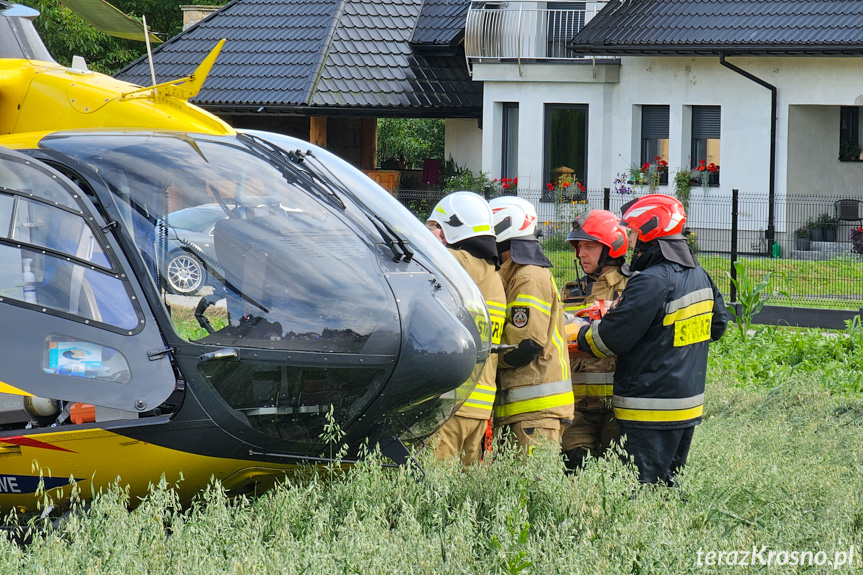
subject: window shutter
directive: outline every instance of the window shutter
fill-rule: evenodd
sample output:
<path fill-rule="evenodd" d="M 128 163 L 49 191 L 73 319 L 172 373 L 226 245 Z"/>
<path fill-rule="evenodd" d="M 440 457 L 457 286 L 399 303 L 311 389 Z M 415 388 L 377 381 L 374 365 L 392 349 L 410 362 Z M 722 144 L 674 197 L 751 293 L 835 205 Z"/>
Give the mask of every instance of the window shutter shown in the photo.
<path fill-rule="evenodd" d="M 721 106 L 692 106 L 692 139 L 720 139 L 721 114 Z"/>
<path fill-rule="evenodd" d="M 642 108 L 642 132 L 641 137 L 644 139 L 669 139 L 669 106 L 665 105 L 644 105 Z"/>

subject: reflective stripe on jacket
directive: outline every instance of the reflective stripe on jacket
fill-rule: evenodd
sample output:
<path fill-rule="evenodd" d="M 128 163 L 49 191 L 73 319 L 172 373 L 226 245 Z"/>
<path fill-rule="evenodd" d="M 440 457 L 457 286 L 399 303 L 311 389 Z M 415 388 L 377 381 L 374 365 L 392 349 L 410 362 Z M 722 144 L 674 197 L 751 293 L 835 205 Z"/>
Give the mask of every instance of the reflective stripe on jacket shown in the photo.
<path fill-rule="evenodd" d="M 709 342 L 720 338 L 725 330 L 728 318 L 723 299 L 709 275 L 701 267 L 689 268 L 664 259 L 631 277 L 617 306 L 600 319 L 579 332 L 579 346 L 597 357 L 617 356 L 613 401 L 615 418 L 631 427 L 669 429 L 689 427 L 698 423 L 702 415 L 708 348 Z"/>
<path fill-rule="evenodd" d="M 502 344 L 517 344 L 529 338 L 543 348 L 529 364 L 519 367 L 508 366 L 501 357 L 498 372 L 498 396 L 495 409 L 495 425 L 500 426 L 526 420 L 546 417 L 570 420 L 573 416 L 573 401 L 568 350 L 563 337 L 563 310 L 556 286 L 549 269 L 534 265 L 521 265 L 509 260 L 502 265 L 500 271 L 507 297 L 507 320 L 503 331 Z"/>
<path fill-rule="evenodd" d="M 612 358 L 570 357 L 572 373 L 573 390 L 576 410 L 581 411 L 603 412 L 612 410 L 612 386 L 616 360 Z M 598 300 L 612 301 L 618 298 L 625 288 L 628 278 L 622 274 L 619 267 L 615 266 L 609 268 L 593 281 L 589 282 L 584 282 L 588 287 L 590 293 L 585 297 L 582 305 L 587 306 Z M 576 307 L 577 303 L 571 306 Z"/>
<path fill-rule="evenodd" d="M 463 250 L 449 250 L 477 285 L 485 300 L 490 315 L 492 345 L 500 343 L 505 320 L 506 298 L 502 282 L 493 264 L 473 256 Z M 477 380 L 477 384 L 456 414 L 460 416 L 475 419 L 488 419 L 492 414 L 496 390 L 495 381 L 499 355 L 493 352 L 486 361 Z"/>

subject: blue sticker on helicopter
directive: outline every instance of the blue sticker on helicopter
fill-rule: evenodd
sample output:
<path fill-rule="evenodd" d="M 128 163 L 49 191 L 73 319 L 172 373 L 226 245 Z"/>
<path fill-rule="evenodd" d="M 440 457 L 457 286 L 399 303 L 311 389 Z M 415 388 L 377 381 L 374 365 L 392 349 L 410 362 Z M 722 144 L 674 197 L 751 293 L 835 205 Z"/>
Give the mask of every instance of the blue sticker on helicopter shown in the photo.
<path fill-rule="evenodd" d="M 0 474 L 0 494 L 14 494 L 35 493 L 39 486 L 40 479 L 41 480 L 45 491 L 71 484 L 73 482 L 68 478 L 55 478 L 35 476 L 17 475 L 4 475 Z"/>

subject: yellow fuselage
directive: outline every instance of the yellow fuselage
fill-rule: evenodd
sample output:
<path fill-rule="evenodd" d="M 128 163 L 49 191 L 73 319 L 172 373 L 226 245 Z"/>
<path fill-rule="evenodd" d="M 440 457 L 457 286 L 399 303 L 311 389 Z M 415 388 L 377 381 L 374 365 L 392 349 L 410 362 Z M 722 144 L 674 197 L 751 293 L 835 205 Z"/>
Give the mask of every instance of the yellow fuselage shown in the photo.
<path fill-rule="evenodd" d="M 175 485 L 181 500 L 187 500 L 205 488 L 212 478 L 218 479 L 226 490 L 244 493 L 260 493 L 271 487 L 293 464 L 277 464 L 199 455 L 159 446 L 105 429 L 90 428 L 0 438 L 0 510 L 5 513 L 14 508 L 22 512 L 33 512 L 40 499 L 32 489 L 42 479 L 44 492 L 57 505 L 63 507 L 73 490 L 69 480 L 73 477 L 82 498 L 89 499 L 91 494 L 100 492 L 118 479 L 121 485 L 128 488 L 133 506 L 163 474 L 169 485 Z"/>

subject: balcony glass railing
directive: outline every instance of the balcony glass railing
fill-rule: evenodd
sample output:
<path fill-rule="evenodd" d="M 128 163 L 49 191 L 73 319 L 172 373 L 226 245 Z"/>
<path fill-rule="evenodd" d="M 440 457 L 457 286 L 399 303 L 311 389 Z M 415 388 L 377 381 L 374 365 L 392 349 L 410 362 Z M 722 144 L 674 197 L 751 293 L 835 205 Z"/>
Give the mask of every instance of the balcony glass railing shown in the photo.
<path fill-rule="evenodd" d="M 594 14 L 594 10 L 585 10 L 586 2 L 568 2 L 551 0 L 546 2 L 509 1 L 497 2 L 473 0 L 467 15 L 465 34 L 465 49 L 468 62 L 489 59 L 504 61 L 511 60 L 551 60 L 574 59 L 566 48 L 566 43 L 574 37 Z"/>

